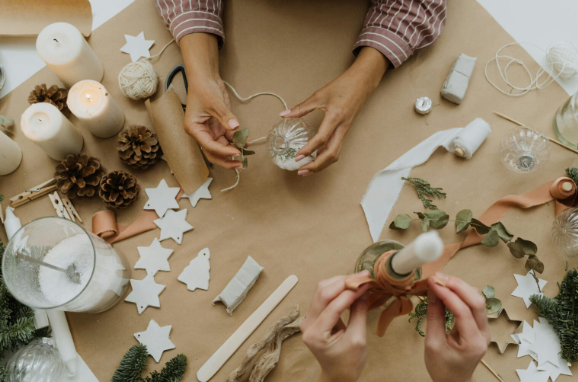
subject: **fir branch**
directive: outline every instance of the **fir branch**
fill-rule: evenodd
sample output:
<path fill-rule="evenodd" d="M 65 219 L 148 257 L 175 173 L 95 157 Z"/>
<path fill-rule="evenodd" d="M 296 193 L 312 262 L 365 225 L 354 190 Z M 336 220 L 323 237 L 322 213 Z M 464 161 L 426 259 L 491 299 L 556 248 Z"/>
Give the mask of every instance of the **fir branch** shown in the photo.
<path fill-rule="evenodd" d="M 425 333 L 421 326 L 423 322 L 427 315 L 428 301 L 427 297 L 422 297 L 424 298 L 420 298 L 421 302 L 415 306 L 414 312 L 410 312 L 408 322 L 412 322 L 413 319 L 417 319 L 415 329 L 421 337 L 425 337 Z M 454 326 L 455 318 L 451 311 L 446 308 L 445 311 L 445 329 L 448 334 Z"/>
<path fill-rule="evenodd" d="M 148 353 L 146 346 L 139 344 L 131 347 L 121 361 L 112 378 L 112 382 L 133 382 L 142 381 L 141 374 L 146 369 Z"/>
<path fill-rule="evenodd" d="M 567 168 L 566 171 L 567 176 L 573 180 L 575 184 L 578 184 L 578 168 Z"/>
<path fill-rule="evenodd" d="M 547 319 L 549 324 L 553 326 L 561 345 L 561 357 L 570 363 L 578 361 L 578 272 L 575 268 L 568 272 L 559 286 L 560 292 L 555 298 L 551 299 L 542 295 L 534 295 L 529 298 L 537 313 L 541 316 Z"/>
<path fill-rule="evenodd" d="M 183 354 L 179 354 L 166 363 L 161 372 L 153 371 L 150 375 L 145 378 L 145 382 L 177 382 L 181 380 L 185 372 L 187 364 L 187 357 Z"/>
<path fill-rule="evenodd" d="M 432 197 L 432 198 L 436 197 L 440 199 L 446 199 L 446 193 L 442 192 L 443 188 L 433 188 L 430 183 L 422 179 L 418 178 L 408 178 L 402 177 L 401 179 L 414 185 L 415 186 L 418 198 L 422 201 L 424 208 L 429 209 L 436 210 L 438 207 L 431 202 L 434 200 L 426 198 L 426 196 Z"/>

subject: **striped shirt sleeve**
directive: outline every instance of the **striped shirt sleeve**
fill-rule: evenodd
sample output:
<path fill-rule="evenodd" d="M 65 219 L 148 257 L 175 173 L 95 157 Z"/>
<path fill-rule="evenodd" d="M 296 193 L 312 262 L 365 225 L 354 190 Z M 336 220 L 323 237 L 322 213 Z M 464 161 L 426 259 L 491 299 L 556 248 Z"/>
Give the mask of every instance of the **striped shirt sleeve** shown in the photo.
<path fill-rule="evenodd" d="M 158 11 L 178 44 L 182 37 L 188 34 L 202 32 L 216 35 L 218 39 L 219 48 L 223 46 L 224 42 L 224 30 L 221 16 L 223 9 L 223 0 L 154 0 Z"/>
<path fill-rule="evenodd" d="M 445 24 L 447 0 L 371 0 L 371 6 L 366 16 L 363 28 L 354 47 L 354 53 L 358 52 L 362 47 L 367 46 L 374 48 L 381 52 L 392 64 L 396 68 L 411 56 L 415 50 L 425 47 L 433 43 L 439 36 Z"/>

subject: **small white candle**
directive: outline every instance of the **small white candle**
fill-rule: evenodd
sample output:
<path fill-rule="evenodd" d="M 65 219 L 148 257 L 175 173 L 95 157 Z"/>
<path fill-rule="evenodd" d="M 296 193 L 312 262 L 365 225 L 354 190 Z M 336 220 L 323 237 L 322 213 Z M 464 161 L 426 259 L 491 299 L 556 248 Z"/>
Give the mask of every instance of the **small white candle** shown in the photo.
<path fill-rule="evenodd" d="M 124 114 L 122 110 L 103 85 L 93 80 L 85 80 L 77 83 L 71 88 L 68 94 L 67 104 L 70 110 L 91 133 L 97 137 L 104 138 L 108 138 L 118 134 L 123 127 L 125 118 Z"/>
<path fill-rule="evenodd" d="M 21 222 L 19 218 L 15 216 L 13 207 L 7 207 L 5 215 L 6 215 L 4 222 L 4 226 L 8 240 L 10 240 L 18 230 L 22 227 Z"/>
<path fill-rule="evenodd" d="M 21 162 L 22 158 L 22 153 L 21 149 L 18 144 L 1 131 L 0 132 L 0 175 L 7 175 L 11 173 L 16 170 L 19 166 Z"/>
<path fill-rule="evenodd" d="M 64 159 L 68 154 L 77 154 L 83 149 L 83 136 L 73 124 L 54 106 L 48 103 L 37 103 L 29 106 L 23 114 L 21 120 L 21 128 L 25 136 L 45 151 L 52 159 L 60 161 Z"/>
<path fill-rule="evenodd" d="M 67 23 L 60 22 L 49 25 L 42 30 L 38 36 L 36 43 L 37 52 L 50 69 L 54 72 L 67 87 L 70 87 L 79 81 L 89 79 L 100 81 L 102 80 L 104 71 L 102 64 L 94 52 L 90 47 L 78 29 L 72 25 Z"/>
<path fill-rule="evenodd" d="M 65 313 L 66 312 L 54 310 L 48 310 L 47 312 L 54 339 L 58 349 L 65 364 L 72 376 L 76 375 L 77 371 L 77 353 L 68 324 Z"/>
<path fill-rule="evenodd" d="M 395 254 L 391 261 L 391 267 L 393 271 L 399 275 L 406 275 L 419 268 L 425 264 L 436 260 L 442 255 L 444 248 L 443 242 L 436 231 L 430 231 L 419 236 L 411 243 Z"/>

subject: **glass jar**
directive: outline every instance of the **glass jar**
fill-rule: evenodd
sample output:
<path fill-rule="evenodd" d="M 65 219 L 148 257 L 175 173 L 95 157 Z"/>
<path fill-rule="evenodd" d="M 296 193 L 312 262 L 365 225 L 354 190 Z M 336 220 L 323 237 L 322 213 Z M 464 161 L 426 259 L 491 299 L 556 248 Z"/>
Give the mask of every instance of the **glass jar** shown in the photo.
<path fill-rule="evenodd" d="M 316 157 L 317 153 L 315 152 L 309 156 L 299 161 L 295 161 L 295 157 L 298 151 L 308 143 L 311 138 L 315 135 L 316 131 L 301 118 L 290 118 L 283 119 L 276 125 L 272 129 L 269 133 L 267 139 L 268 150 L 273 162 L 279 167 L 289 171 L 293 171 L 297 170 L 304 165 L 312 161 Z"/>
<path fill-rule="evenodd" d="M 371 278 L 375 279 L 375 263 L 382 255 L 392 250 L 397 251 L 405 247 L 403 244 L 394 240 L 384 240 L 373 244 L 366 248 L 358 258 L 355 266 L 354 273 L 358 273 L 364 270 L 369 270 Z M 419 267 L 415 272 L 415 280 L 421 279 L 422 271 Z"/>
<path fill-rule="evenodd" d="M 500 143 L 500 150 L 501 160 L 504 166 L 510 170 L 519 173 L 526 173 L 541 168 L 548 162 L 550 157 L 551 147 L 549 140 L 543 134 L 525 127 L 518 127 L 507 132 Z"/>
<path fill-rule="evenodd" d="M 34 340 L 30 343 L 16 352 L 10 359 L 6 365 L 7 377 L 6 382 L 59 382 L 65 377 L 65 367 L 60 354 L 56 347 L 53 339 L 49 338 L 40 338 Z"/>
<path fill-rule="evenodd" d="M 58 217 L 45 217 L 33 221 L 20 228 L 12 238 L 6 247 L 2 262 L 2 274 L 8 290 L 21 303 L 35 309 L 53 309 L 77 312 L 98 313 L 109 309 L 121 300 L 127 289 L 130 276 L 130 268 L 125 258 L 115 251 L 109 243 L 87 231 L 77 223 Z M 64 272 L 51 269 L 24 258 L 31 257 L 64 269 L 73 265 L 76 273 L 80 276 L 80 282 L 76 282 Z"/>
<path fill-rule="evenodd" d="M 557 216 L 554 221 L 551 233 L 552 240 L 557 246 L 564 256 L 571 258 L 578 258 L 578 209 L 574 208 L 571 208 L 564 211 Z"/>
<path fill-rule="evenodd" d="M 559 140 L 567 146 L 578 150 L 578 91 L 564 103 L 556 112 L 554 120 L 554 130 Z"/>

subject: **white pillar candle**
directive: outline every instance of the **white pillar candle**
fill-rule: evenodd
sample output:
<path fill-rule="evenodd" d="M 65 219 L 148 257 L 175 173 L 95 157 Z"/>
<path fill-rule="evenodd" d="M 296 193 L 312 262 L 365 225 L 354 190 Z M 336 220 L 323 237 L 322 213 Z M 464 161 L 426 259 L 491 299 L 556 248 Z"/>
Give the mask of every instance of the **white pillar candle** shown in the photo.
<path fill-rule="evenodd" d="M 394 255 L 391 261 L 391 267 L 393 271 L 399 275 L 406 275 L 419 268 L 425 264 L 436 260 L 442 255 L 444 248 L 443 242 L 436 231 L 430 231 L 419 236 L 411 243 L 402 249 Z"/>
<path fill-rule="evenodd" d="M 70 110 L 89 131 L 97 137 L 104 138 L 108 138 L 117 134 L 123 128 L 125 117 L 123 112 L 114 99 L 102 84 L 92 80 L 85 80 L 77 83 L 71 88 L 68 94 L 67 104 Z"/>
<path fill-rule="evenodd" d="M 22 153 L 21 149 L 18 144 L 1 131 L 0 132 L 0 175 L 7 175 L 11 173 L 16 170 L 19 166 L 21 162 L 22 158 Z"/>
<path fill-rule="evenodd" d="M 67 87 L 70 87 L 79 81 L 89 79 L 100 81 L 102 80 L 104 71 L 102 64 L 94 52 L 90 47 L 78 29 L 72 25 L 67 23 L 60 22 L 49 25 L 42 30 L 38 36 L 36 43 L 37 52 L 50 69 L 54 72 Z"/>
<path fill-rule="evenodd" d="M 19 218 L 15 216 L 13 207 L 7 207 L 5 215 L 6 215 L 4 222 L 4 226 L 8 240 L 10 240 L 18 230 L 22 227 L 21 222 Z"/>
<path fill-rule="evenodd" d="M 66 312 L 54 310 L 48 310 L 47 312 L 54 339 L 58 349 L 65 364 L 72 376 L 76 375 L 77 369 L 77 354 L 70 330 L 68 324 L 65 313 Z"/>
<path fill-rule="evenodd" d="M 52 159 L 60 161 L 64 159 L 68 154 L 77 154 L 83 149 L 83 136 L 69 120 L 54 106 L 48 103 L 37 103 L 29 106 L 23 114 L 21 120 L 21 128 L 25 136 L 45 151 Z"/>

